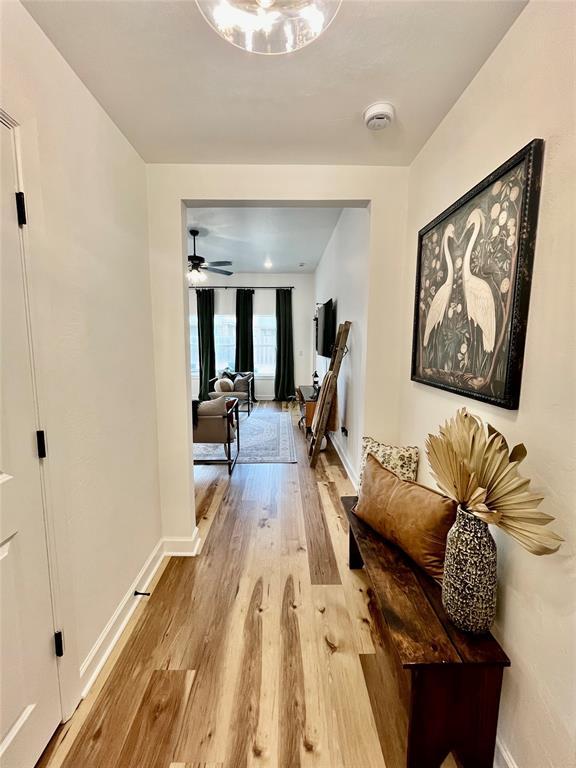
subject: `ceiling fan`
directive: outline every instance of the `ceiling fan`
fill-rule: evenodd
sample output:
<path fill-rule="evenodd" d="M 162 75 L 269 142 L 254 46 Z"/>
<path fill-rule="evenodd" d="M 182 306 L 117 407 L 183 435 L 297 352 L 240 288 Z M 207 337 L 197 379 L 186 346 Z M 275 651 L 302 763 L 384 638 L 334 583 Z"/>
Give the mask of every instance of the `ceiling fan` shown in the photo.
<path fill-rule="evenodd" d="M 193 239 L 193 254 L 188 256 L 188 280 L 190 284 L 196 284 L 207 280 L 206 272 L 215 273 L 230 276 L 235 273 L 227 270 L 216 268 L 218 267 L 229 266 L 233 265 L 231 261 L 222 261 L 206 262 L 204 258 L 196 254 L 196 238 L 199 234 L 199 230 L 193 228 L 188 231 Z"/>

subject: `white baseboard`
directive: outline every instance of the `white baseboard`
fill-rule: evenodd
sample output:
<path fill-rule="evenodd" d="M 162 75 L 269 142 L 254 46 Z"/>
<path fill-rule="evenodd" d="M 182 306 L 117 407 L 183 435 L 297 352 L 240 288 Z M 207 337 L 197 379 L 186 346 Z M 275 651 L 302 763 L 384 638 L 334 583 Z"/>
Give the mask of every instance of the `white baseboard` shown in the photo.
<path fill-rule="evenodd" d="M 122 599 L 92 648 L 80 667 L 80 677 L 82 690 L 81 697 L 85 698 L 129 621 L 139 602 L 143 598 L 133 595 L 136 590 L 144 592 L 152 580 L 164 557 L 169 555 L 194 556 L 198 553 L 201 541 L 197 527 L 192 537 L 183 538 L 162 538 L 156 545 Z"/>
<path fill-rule="evenodd" d="M 331 438 L 331 442 L 347 472 L 348 476 L 357 491 L 359 485 L 359 479 L 357 474 L 351 465 L 349 458 L 340 445 L 336 441 Z"/>
<path fill-rule="evenodd" d="M 494 763 L 494 768 L 518 768 L 517 764 L 505 746 L 500 739 L 497 739 Z"/>
<path fill-rule="evenodd" d="M 162 541 L 164 550 L 164 554 L 174 556 L 193 556 L 197 555 L 200 548 L 201 540 L 199 534 L 198 528 L 195 529 L 193 536 L 184 538 L 175 538 L 165 537 Z"/>

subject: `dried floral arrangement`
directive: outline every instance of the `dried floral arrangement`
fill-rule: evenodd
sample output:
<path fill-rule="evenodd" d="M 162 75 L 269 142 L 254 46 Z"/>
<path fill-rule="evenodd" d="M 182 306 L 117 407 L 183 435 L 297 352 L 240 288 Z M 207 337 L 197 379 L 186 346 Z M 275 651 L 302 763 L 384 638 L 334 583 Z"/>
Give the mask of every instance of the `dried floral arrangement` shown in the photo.
<path fill-rule="evenodd" d="M 519 475 L 518 467 L 527 454 L 524 444 L 517 445 L 510 451 L 504 436 L 489 424 L 486 429 L 480 418 L 463 409 L 441 427 L 438 435 L 429 435 L 425 445 L 432 472 L 440 489 L 469 512 L 487 523 L 496 525 L 514 538 L 529 551 L 536 555 L 550 554 L 557 551 L 563 539 L 546 527 L 554 518 L 537 509 L 544 497 L 529 491 L 530 480 Z"/>

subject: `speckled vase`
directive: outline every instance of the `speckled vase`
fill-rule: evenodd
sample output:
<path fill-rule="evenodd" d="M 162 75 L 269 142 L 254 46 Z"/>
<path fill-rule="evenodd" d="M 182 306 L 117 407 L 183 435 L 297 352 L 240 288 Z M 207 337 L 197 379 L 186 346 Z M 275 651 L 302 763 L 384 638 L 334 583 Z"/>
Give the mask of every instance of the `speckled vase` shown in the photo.
<path fill-rule="evenodd" d="M 442 601 L 447 614 L 453 623 L 462 630 L 474 633 L 480 633 L 489 631 L 495 619 L 497 592 L 497 554 L 495 542 L 489 530 L 488 524 L 473 515 L 462 507 L 458 507 L 456 520 L 448 533 L 442 587 Z"/>

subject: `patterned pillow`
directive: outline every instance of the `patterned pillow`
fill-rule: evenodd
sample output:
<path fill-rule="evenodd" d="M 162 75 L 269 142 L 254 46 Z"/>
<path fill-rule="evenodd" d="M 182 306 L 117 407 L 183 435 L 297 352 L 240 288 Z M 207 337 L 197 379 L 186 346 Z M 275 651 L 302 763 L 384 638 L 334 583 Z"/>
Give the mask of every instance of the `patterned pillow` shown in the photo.
<path fill-rule="evenodd" d="M 233 388 L 235 392 L 243 392 L 248 393 L 250 385 L 250 380 L 249 376 L 243 376 L 239 374 L 235 377 L 234 382 Z"/>
<path fill-rule="evenodd" d="M 368 454 L 373 455 L 383 467 L 394 473 L 398 477 L 403 480 L 410 481 L 416 481 L 419 457 L 419 449 L 415 446 L 407 446 L 403 447 L 391 446 L 380 442 L 370 437 L 366 436 L 362 438 L 362 455 L 360 469 L 360 486 L 362 482 L 362 478 Z"/>

